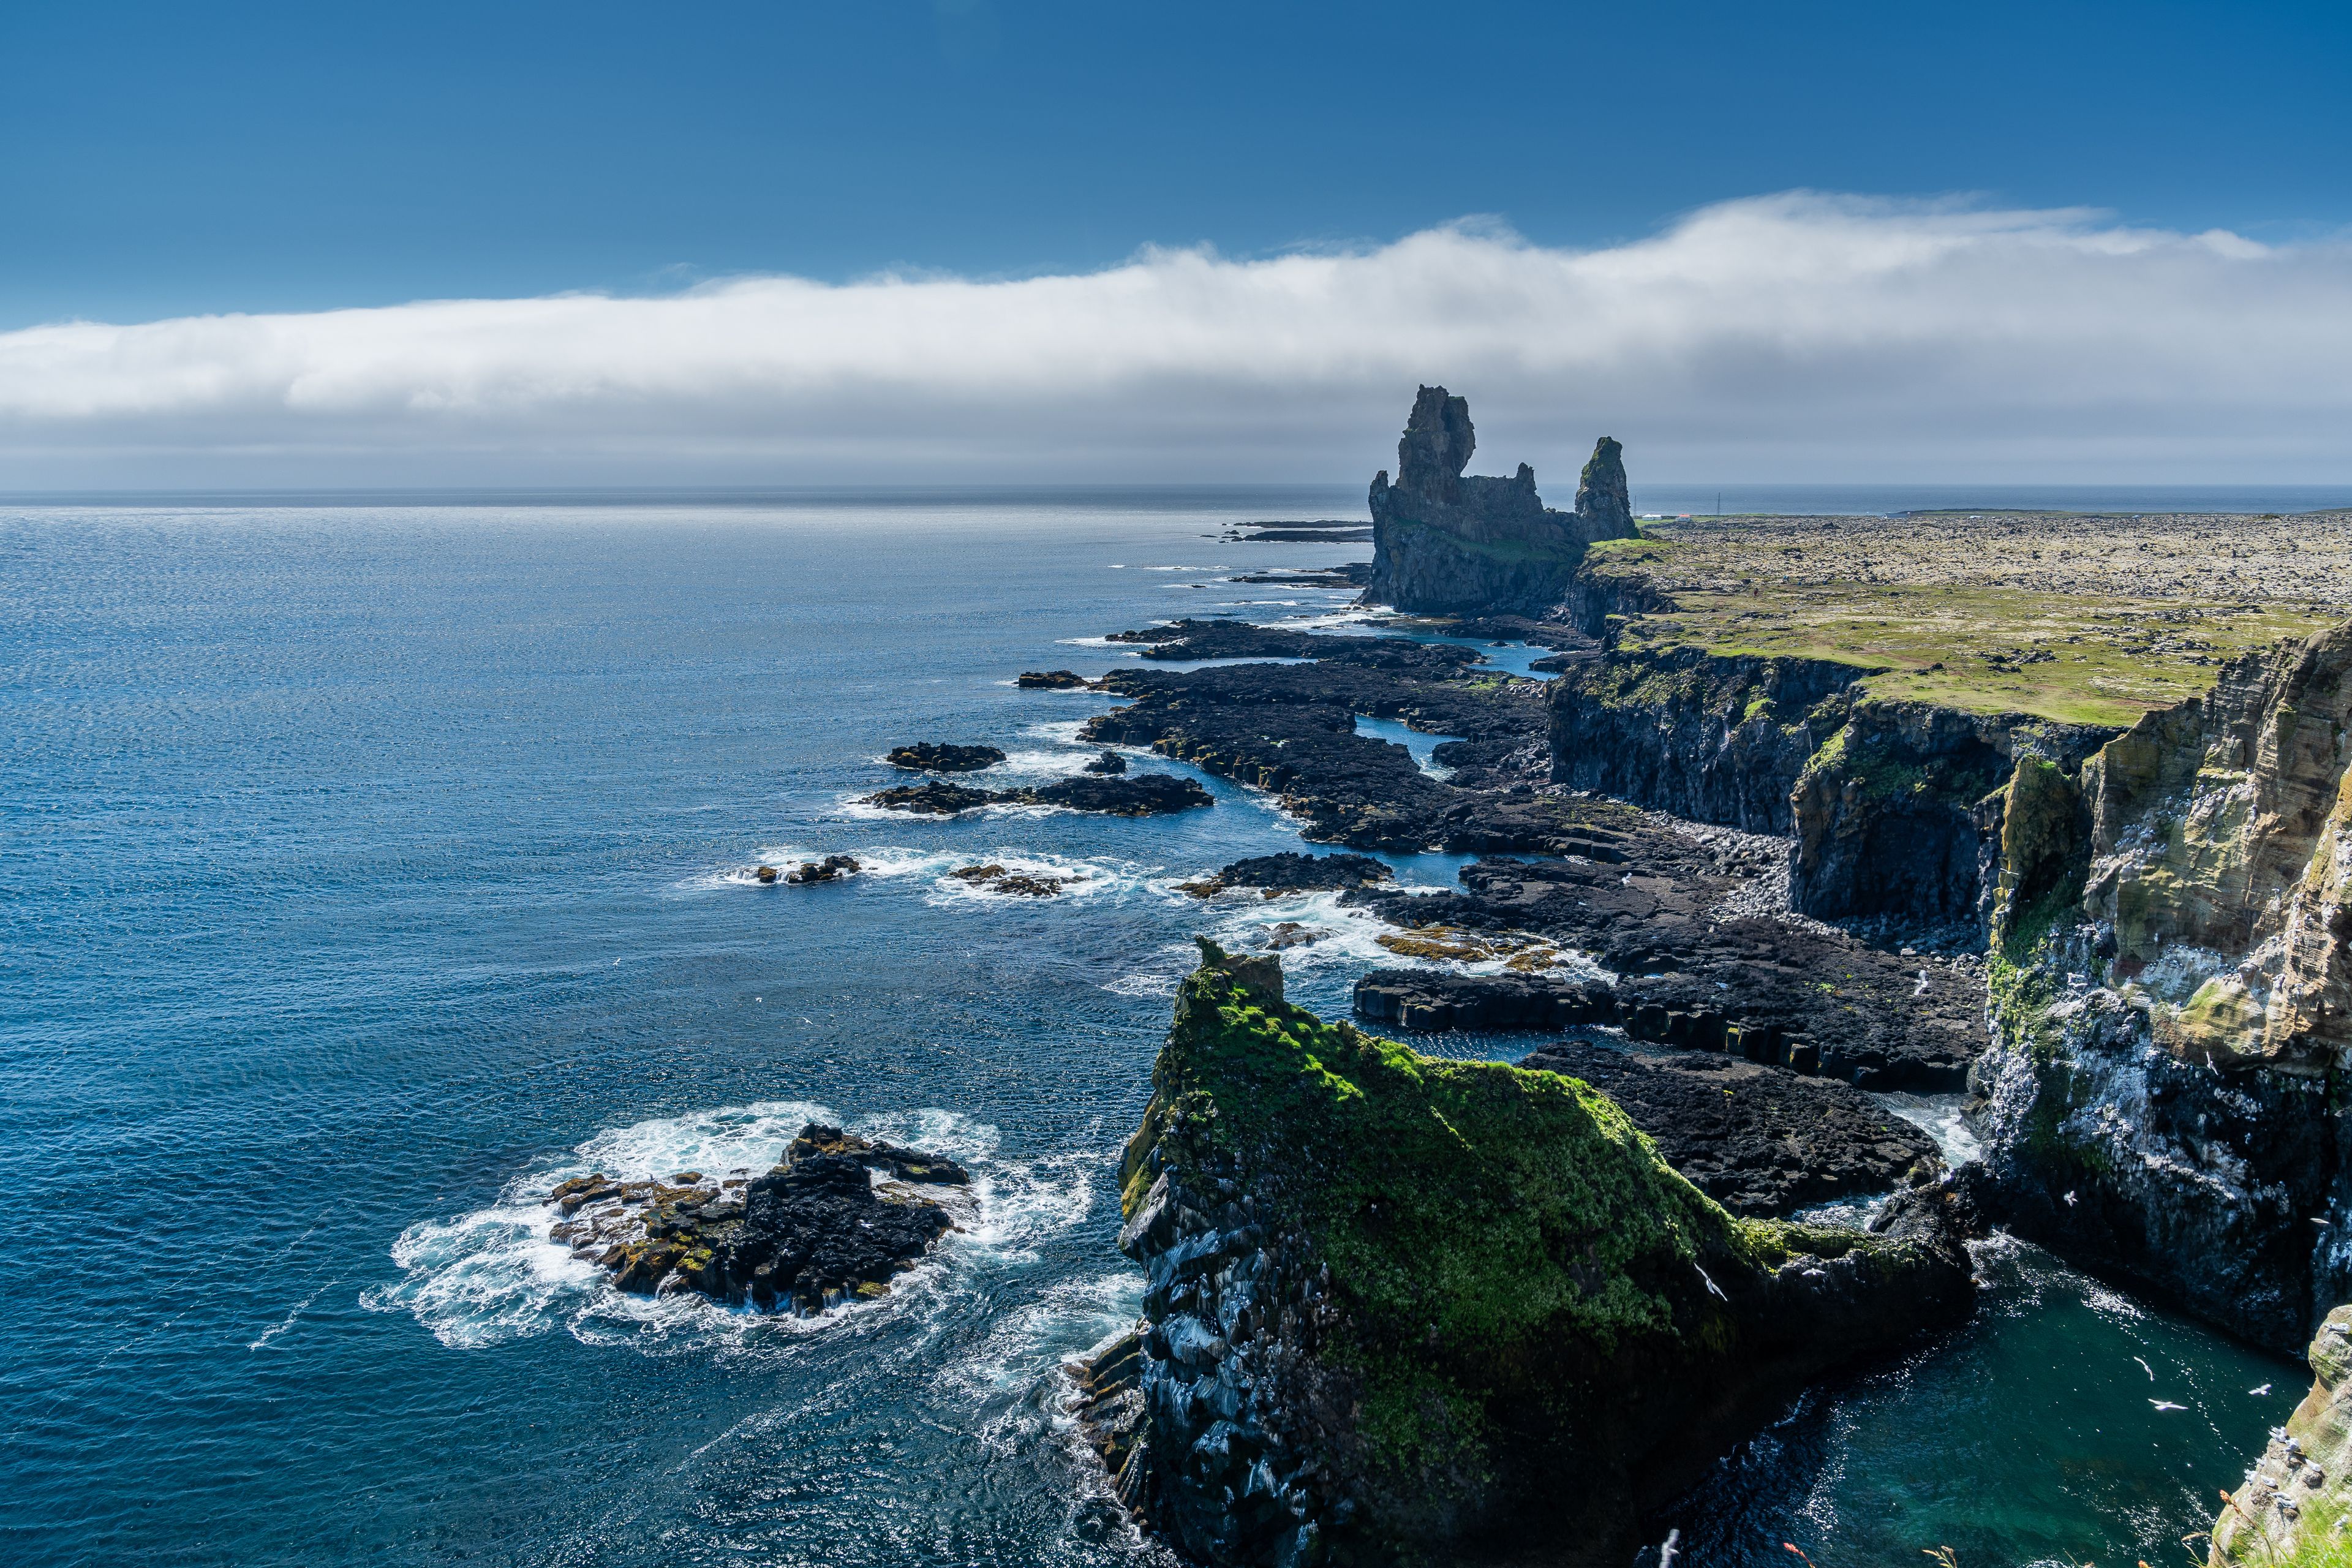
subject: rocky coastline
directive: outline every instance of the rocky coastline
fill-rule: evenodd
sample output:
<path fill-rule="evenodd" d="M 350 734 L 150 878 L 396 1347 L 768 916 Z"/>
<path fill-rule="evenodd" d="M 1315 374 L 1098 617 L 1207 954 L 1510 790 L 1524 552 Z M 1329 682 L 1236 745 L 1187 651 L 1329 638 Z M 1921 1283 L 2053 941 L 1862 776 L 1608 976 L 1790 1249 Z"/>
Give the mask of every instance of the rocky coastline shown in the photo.
<path fill-rule="evenodd" d="M 1028 671 L 1018 686 L 1118 698 L 1080 727 L 1086 744 L 1151 751 L 1274 797 L 1324 853 L 1259 856 L 1173 883 L 1203 901 L 1331 894 L 1400 959 L 1360 976 L 1350 1006 L 1368 1026 L 1501 1057 L 1490 1036 L 1529 1035 L 1516 1065 L 1437 1058 L 1287 1005 L 1276 952 L 1330 935 L 1294 920 L 1264 928 L 1250 955 L 1202 944 L 1123 1167 L 1123 1249 L 1147 1270 L 1145 1321 L 1072 1371 L 1076 1415 L 1124 1506 L 1187 1556 L 1212 1563 L 1612 1562 L 1705 1464 L 1812 1381 L 1957 1321 L 1972 1298 L 1963 1242 L 1996 1226 L 2260 1345 L 2299 1346 L 2352 1289 L 2352 1172 L 2340 1089 L 2352 1057 L 2351 875 L 2352 596 L 2216 601 L 2158 567 L 2182 520 L 2103 520 L 2110 538 L 2032 573 L 1968 543 L 2034 521 L 1756 519 L 1646 534 L 1630 516 L 1621 449 L 1602 440 L 1569 514 L 1543 509 L 1528 468 L 1508 480 L 1465 475 L 1475 439 L 1464 400 L 1424 387 L 1400 447 L 1397 482 L 1374 481 L 1371 563 L 1288 575 L 1361 587 L 1396 637 L 1200 617 L 1108 635 L 1139 656 L 1099 677 Z M 939 777 L 869 797 L 878 806 L 940 815 L 1120 786 L 1083 809 L 1181 809 L 1211 798 L 1190 778 L 1119 775 L 1100 760 L 1069 784 L 996 792 Z M 1961 1096 L 1982 1155 L 1958 1167 L 1883 1095 Z M 2344 1467 L 2312 1456 L 2325 1433 L 2274 1445 L 2266 1504 Z M 1370 852 L 1474 856 L 1444 891 L 1403 885 Z M 1473 638 L 1542 645 L 1549 682 L 1495 670 Z M 1368 718 L 1439 737 L 1432 767 L 1358 725 Z M 2215 1559 L 2279 1538 L 2269 1514 L 2214 1542 Z M 979 864 L 953 874 L 992 890 L 1051 896 Z M 2054 520 L 2048 538 L 2089 543 L 2079 523 Z M 1827 1204 L 1838 1224 L 1787 1222 Z"/>

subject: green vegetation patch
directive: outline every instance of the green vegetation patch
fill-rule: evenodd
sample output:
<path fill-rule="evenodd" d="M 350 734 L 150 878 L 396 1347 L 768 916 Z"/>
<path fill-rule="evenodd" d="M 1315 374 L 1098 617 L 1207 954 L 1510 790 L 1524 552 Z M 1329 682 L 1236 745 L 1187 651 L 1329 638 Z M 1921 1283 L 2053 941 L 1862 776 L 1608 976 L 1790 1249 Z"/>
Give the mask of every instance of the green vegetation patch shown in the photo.
<path fill-rule="evenodd" d="M 1620 631 L 1620 647 L 1657 651 L 1689 646 L 1717 655 L 1819 659 L 1872 669 L 1860 689 L 1873 699 L 1924 702 L 1978 713 L 2025 713 L 2062 723 L 2119 726 L 2210 689 L 2223 666 L 2241 654 L 2335 624 L 2343 612 L 2321 604 L 2265 598 L 2231 601 L 2059 592 L 1962 582 L 1905 582 L 1899 557 L 1878 563 L 1879 577 L 1829 581 L 1804 575 L 1801 552 L 1742 552 L 1722 540 L 1700 543 L 1644 540 L 1595 544 L 1582 571 L 1586 579 L 1666 606 L 1631 618 Z"/>

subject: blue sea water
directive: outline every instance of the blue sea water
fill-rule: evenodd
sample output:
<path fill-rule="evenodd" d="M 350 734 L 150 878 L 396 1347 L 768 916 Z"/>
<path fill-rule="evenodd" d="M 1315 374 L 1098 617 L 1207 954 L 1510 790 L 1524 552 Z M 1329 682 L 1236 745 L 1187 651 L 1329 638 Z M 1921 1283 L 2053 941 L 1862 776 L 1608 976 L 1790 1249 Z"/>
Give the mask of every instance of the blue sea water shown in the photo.
<path fill-rule="evenodd" d="M 865 811 L 889 745 L 931 738 L 999 744 L 1008 782 L 1077 767 L 1076 725 L 1108 699 L 1013 689 L 1022 668 L 1104 669 L 1129 656 L 1098 634 L 1179 614 L 1328 615 L 1343 594 L 1228 582 L 1237 572 L 1344 559 L 1332 546 L 1218 543 L 1223 527 L 1259 517 L 1353 514 L 1353 490 L 1317 493 L 260 500 L 0 507 L 0 691 L 9 750 L 0 805 L 0 1182 L 16 1214 L 0 1287 L 0 1559 L 15 1564 L 1164 1563 L 1106 1501 L 1062 1415 L 1060 1363 L 1133 1317 L 1141 1282 L 1117 1252 L 1113 1173 L 1195 931 L 1238 942 L 1286 918 L 1334 933 L 1285 957 L 1299 1000 L 1329 1013 L 1383 950 L 1327 896 L 1201 905 L 1170 885 L 1236 857 L 1299 846 L 1269 801 L 1211 778 L 1214 809 L 1143 822 L 1012 810 L 937 824 Z M 1971 1563 L 2173 1555 L 2298 1394 L 2303 1373 L 2086 1280 L 2027 1247 L 1989 1251 L 1987 1310 L 1962 1334 L 1805 1403 L 1677 1513 L 1717 1562 L 1887 1562 L 1948 1542 Z M 562 1173 L 761 1167 L 814 1115 L 948 1150 L 977 1173 L 961 1233 L 885 1300 L 805 1321 L 622 1296 L 545 1239 L 536 1196 Z M 981 858 L 1085 878 L 1059 900 L 997 898 L 943 875 Z M 870 868 L 835 887 L 759 887 L 749 866 L 840 850 Z M 1401 858 L 1406 880 L 1442 885 L 1460 858 Z M 1448 1051 L 1515 1055 L 1529 1042 L 1457 1037 Z"/>

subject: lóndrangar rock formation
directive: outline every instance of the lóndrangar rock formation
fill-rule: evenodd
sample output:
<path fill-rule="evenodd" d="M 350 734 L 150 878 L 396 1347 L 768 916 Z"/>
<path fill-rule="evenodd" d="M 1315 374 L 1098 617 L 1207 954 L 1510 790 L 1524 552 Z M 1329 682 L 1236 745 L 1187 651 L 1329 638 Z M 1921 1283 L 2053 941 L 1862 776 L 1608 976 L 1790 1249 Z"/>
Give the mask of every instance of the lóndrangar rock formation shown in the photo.
<path fill-rule="evenodd" d="M 1370 498 L 1376 552 L 1365 600 L 1415 613 L 1538 616 L 1560 604 L 1587 546 L 1598 540 L 1635 539 L 1619 442 L 1603 437 L 1584 470 L 1575 512 L 1561 512 L 1543 506 L 1531 468 L 1522 463 L 1509 479 L 1465 475 L 1476 442 L 1465 399 L 1439 387 L 1423 386 L 1401 441 L 1396 483 L 1382 470 L 1371 483 Z"/>
<path fill-rule="evenodd" d="M 1893 1199 L 1878 1233 L 1735 1218 L 1682 1178 L 1612 1102 L 1576 1079 L 1495 1063 L 1433 1059 L 1285 1004 L 1277 959 L 1227 954 L 1204 941 L 1202 965 L 1179 987 L 1172 1029 L 1153 1069 L 1154 1095 L 1123 1162 L 1124 1249 L 1147 1269 L 1146 1323 L 1081 1373 L 1081 1416 L 1126 1503 L 1187 1556 L 1222 1565 L 1542 1560 L 1571 1564 L 1624 1562 L 1642 1522 L 1803 1384 L 1836 1366 L 1965 1317 L 1974 1295 L 1947 1186 L 1934 1184 Z"/>

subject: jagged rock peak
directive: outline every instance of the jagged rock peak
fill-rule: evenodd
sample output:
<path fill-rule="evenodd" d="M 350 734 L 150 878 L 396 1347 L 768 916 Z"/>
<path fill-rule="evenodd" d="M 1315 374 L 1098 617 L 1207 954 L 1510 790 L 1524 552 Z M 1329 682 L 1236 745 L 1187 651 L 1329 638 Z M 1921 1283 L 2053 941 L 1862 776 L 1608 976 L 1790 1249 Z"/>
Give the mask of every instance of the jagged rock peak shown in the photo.
<path fill-rule="evenodd" d="M 1475 449 L 1475 437 L 1465 397 L 1450 395 L 1444 386 L 1420 386 L 1416 401 L 1398 447 L 1398 488 L 1452 504 L 1460 500 L 1459 479 Z"/>
<path fill-rule="evenodd" d="M 1532 468 L 1522 462 L 1510 478 L 1465 475 L 1476 441 L 1465 400 L 1439 386 L 1421 386 L 1399 447 L 1398 479 L 1392 487 L 1385 468 L 1373 479 L 1368 499 L 1374 527 L 1375 556 L 1367 584 L 1366 601 L 1415 613 L 1540 615 L 1559 603 L 1587 545 L 1599 540 L 1634 537 L 1618 444 L 1605 438 L 1584 473 L 1593 510 L 1561 512 L 1543 506 Z"/>
<path fill-rule="evenodd" d="M 1631 537 L 1635 533 L 1621 443 L 1606 435 L 1597 441 L 1592 456 L 1582 470 L 1574 505 L 1576 513 L 1590 523 L 1602 525 L 1610 531 L 1595 537 Z"/>

